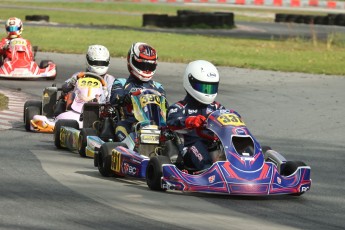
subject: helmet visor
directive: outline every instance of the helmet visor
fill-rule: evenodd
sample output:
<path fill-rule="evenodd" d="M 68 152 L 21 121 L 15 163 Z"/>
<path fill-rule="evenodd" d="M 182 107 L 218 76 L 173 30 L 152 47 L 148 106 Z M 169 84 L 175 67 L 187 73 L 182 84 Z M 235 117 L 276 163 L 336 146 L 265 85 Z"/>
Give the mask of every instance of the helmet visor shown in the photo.
<path fill-rule="evenodd" d="M 109 66 L 109 61 L 101 61 L 93 60 L 95 61 L 89 60 L 88 61 L 89 65 L 94 66 Z"/>
<path fill-rule="evenodd" d="M 208 94 L 215 94 L 218 92 L 218 88 L 219 82 L 206 82 L 200 81 L 196 79 L 192 76 L 190 74 L 189 79 L 189 81 L 193 89 L 201 93 Z"/>
<path fill-rule="evenodd" d="M 156 63 L 152 63 L 145 61 L 137 61 L 133 56 L 132 58 L 132 64 L 138 69 L 142 71 L 155 71 L 156 69 L 157 64 Z"/>
<path fill-rule="evenodd" d="M 13 32 L 20 31 L 21 27 L 15 26 L 10 26 L 6 28 L 7 32 Z"/>

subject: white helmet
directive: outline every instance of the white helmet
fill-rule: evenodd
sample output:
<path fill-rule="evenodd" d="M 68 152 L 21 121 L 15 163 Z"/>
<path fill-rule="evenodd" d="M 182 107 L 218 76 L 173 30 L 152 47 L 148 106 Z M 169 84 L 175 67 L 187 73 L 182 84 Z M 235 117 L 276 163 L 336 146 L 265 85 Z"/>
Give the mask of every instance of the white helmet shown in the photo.
<path fill-rule="evenodd" d="M 215 99 L 217 95 L 219 82 L 219 74 L 217 68 L 211 63 L 207 61 L 201 60 L 190 62 L 187 66 L 184 74 L 183 85 L 186 91 L 195 99 L 200 102 L 204 104 L 208 104 L 212 103 Z"/>
<path fill-rule="evenodd" d="M 88 50 L 86 56 L 87 63 L 86 63 L 88 71 L 99 75 L 105 75 L 107 72 L 109 67 L 110 59 L 110 55 L 108 50 L 105 46 L 99 45 L 92 45 L 88 47 Z"/>
<path fill-rule="evenodd" d="M 15 38 L 19 37 L 22 33 L 23 29 L 23 24 L 20 18 L 12 17 L 8 19 L 5 24 L 5 28 L 7 33 L 10 38 Z"/>
<path fill-rule="evenodd" d="M 139 42 L 135 43 L 134 42 L 128 52 L 127 59 L 127 64 L 129 72 L 135 76 L 137 78 L 142 81 L 146 82 L 152 79 L 156 69 L 158 56 L 156 50 L 151 46 L 145 43 Z"/>

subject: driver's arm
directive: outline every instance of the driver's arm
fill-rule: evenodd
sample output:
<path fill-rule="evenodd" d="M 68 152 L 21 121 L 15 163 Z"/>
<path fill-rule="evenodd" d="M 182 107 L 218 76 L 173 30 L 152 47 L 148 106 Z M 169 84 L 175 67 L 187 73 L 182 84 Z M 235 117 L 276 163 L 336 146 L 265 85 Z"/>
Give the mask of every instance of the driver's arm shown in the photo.
<path fill-rule="evenodd" d="M 186 115 L 183 113 L 184 109 L 179 103 L 175 103 L 168 108 L 167 120 L 167 124 L 170 130 L 178 130 L 187 128 L 185 126 Z"/>
<path fill-rule="evenodd" d="M 116 79 L 113 84 L 111 91 L 110 99 L 110 103 L 113 105 L 119 105 L 123 100 L 126 94 L 124 87 L 123 82 L 119 81 L 121 80 Z"/>

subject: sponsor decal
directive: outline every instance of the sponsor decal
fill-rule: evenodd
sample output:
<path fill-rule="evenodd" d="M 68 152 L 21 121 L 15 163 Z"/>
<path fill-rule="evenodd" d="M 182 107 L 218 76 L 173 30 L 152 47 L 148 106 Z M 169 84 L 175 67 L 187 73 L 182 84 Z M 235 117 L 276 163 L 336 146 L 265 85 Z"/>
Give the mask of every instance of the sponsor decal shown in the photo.
<path fill-rule="evenodd" d="M 203 160 L 203 156 L 202 155 L 197 149 L 195 146 L 191 146 L 193 147 L 190 147 L 190 149 L 194 155 L 198 158 L 199 161 L 202 161 Z"/>
<path fill-rule="evenodd" d="M 170 109 L 168 114 L 176 113 L 178 109 L 176 108 L 172 108 L 174 109 Z"/>
<path fill-rule="evenodd" d="M 197 110 L 188 109 L 188 114 L 198 113 L 197 112 L 199 111 Z"/>
<path fill-rule="evenodd" d="M 217 74 L 215 73 L 211 73 L 213 72 L 209 73 L 208 72 L 207 77 L 213 78 L 216 78 L 217 76 Z"/>
<path fill-rule="evenodd" d="M 133 176 L 137 175 L 138 170 L 139 171 L 136 167 L 132 166 L 127 163 L 124 163 L 123 166 L 123 173 Z"/>
<path fill-rule="evenodd" d="M 309 190 L 311 188 L 308 186 L 305 186 L 301 187 L 300 191 L 303 192 L 305 192 Z"/>
<path fill-rule="evenodd" d="M 241 129 L 236 129 L 235 132 L 239 135 L 246 135 L 246 134 L 245 130 Z"/>
<path fill-rule="evenodd" d="M 277 177 L 277 180 L 278 184 L 281 184 L 281 178 L 279 177 Z"/>
<path fill-rule="evenodd" d="M 209 177 L 208 178 L 209 183 L 213 183 L 215 180 L 215 175 L 213 175 Z"/>

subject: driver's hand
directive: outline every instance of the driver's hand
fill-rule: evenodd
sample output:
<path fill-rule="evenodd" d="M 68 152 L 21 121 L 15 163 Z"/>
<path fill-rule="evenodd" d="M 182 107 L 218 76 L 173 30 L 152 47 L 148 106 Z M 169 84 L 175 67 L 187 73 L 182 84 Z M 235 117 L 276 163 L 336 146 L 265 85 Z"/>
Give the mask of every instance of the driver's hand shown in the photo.
<path fill-rule="evenodd" d="M 77 76 L 77 79 L 82 78 L 85 76 L 85 72 L 79 72 Z"/>
<path fill-rule="evenodd" d="M 186 117 L 185 124 L 186 128 L 190 129 L 194 128 L 198 128 L 202 126 L 206 120 L 206 117 L 202 115 L 198 115 L 196 116 L 191 116 L 187 118 Z"/>

